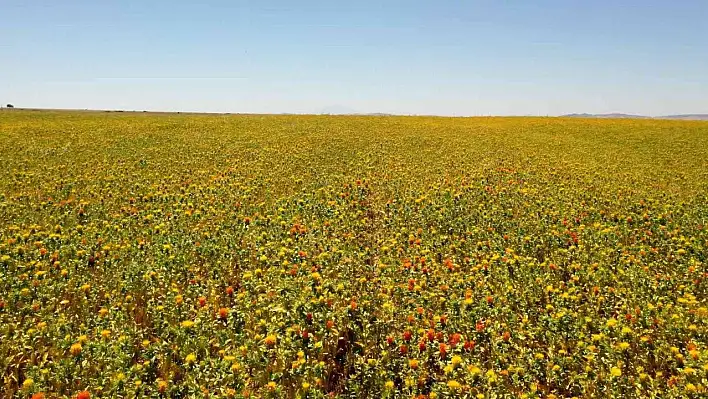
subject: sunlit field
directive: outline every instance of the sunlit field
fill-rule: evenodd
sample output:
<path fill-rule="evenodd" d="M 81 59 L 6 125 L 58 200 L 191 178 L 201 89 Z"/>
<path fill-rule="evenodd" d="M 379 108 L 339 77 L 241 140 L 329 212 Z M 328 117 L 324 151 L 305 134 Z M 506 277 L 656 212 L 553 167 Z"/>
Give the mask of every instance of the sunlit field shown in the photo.
<path fill-rule="evenodd" d="M 447 118 L 425 117 L 210 115 L 3 111 L 0 121 L 0 398 L 449 398 L 700 398 L 708 393 L 708 122 L 539 118 Z"/>

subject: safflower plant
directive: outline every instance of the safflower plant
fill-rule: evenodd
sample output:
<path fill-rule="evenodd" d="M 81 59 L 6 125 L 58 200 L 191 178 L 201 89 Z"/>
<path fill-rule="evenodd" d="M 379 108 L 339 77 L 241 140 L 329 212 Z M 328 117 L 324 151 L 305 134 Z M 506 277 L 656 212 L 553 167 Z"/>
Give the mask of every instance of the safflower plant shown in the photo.
<path fill-rule="evenodd" d="M 17 111 L 0 116 L 0 398 L 319 398 L 350 397 L 460 398 L 705 397 L 708 384 L 708 268 L 708 123 L 646 120 L 593 120 L 550 118 L 489 118 L 155 115 Z"/>

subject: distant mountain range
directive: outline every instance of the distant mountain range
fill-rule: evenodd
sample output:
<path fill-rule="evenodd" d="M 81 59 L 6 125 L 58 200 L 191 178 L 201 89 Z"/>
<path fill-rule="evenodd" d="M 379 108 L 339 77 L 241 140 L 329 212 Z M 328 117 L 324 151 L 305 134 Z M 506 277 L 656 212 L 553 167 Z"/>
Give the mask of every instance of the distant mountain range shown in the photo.
<path fill-rule="evenodd" d="M 708 120 L 708 114 L 694 114 L 672 115 L 652 117 L 651 116 L 635 115 L 618 113 L 602 114 L 593 114 L 584 113 L 580 114 L 570 114 L 564 115 L 561 117 L 584 118 L 613 119 L 659 119 L 682 120 Z"/>

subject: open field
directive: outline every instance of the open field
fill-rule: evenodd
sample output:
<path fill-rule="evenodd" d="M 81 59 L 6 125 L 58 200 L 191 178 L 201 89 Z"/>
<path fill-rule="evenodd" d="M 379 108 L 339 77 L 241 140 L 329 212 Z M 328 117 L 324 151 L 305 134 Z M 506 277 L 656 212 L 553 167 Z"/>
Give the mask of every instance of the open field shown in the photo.
<path fill-rule="evenodd" d="M 707 394 L 708 378 L 708 122 L 539 118 L 478 118 L 134 114 L 0 111 L 0 398 L 55 397 L 105 398 L 160 397 L 418 397 L 517 398 L 624 397 L 697 398 Z"/>

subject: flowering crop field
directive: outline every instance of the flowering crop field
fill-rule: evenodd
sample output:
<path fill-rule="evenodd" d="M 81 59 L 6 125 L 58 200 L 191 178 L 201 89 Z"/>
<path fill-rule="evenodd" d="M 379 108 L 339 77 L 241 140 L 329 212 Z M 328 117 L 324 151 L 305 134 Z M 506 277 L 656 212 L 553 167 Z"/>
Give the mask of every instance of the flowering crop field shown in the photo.
<path fill-rule="evenodd" d="M 699 398 L 708 393 L 708 122 L 539 118 L 479 118 L 216 115 L 12 111 L 0 114 L 0 398 L 394 398 L 614 398 Z"/>

